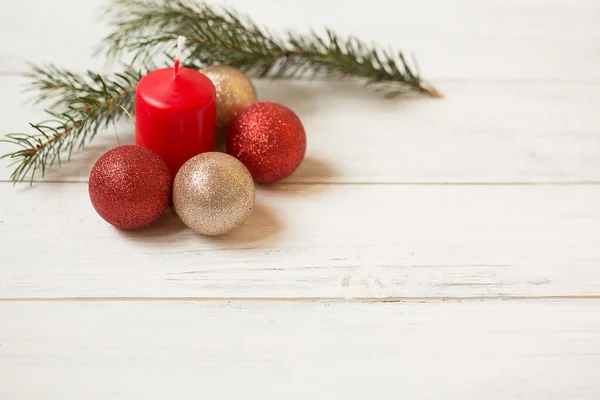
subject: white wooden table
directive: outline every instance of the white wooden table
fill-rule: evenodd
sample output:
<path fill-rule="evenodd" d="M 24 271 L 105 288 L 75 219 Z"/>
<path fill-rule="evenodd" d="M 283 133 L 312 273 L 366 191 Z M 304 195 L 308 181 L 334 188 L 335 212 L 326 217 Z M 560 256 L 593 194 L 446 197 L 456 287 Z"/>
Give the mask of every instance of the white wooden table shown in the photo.
<path fill-rule="evenodd" d="M 155 225 L 140 232 L 120 232 L 99 219 L 88 200 L 86 179 L 96 158 L 117 143 L 111 131 L 99 136 L 86 152 L 31 187 L 11 185 L 5 162 L 0 167 L 0 399 L 342 399 L 599 399 L 600 391 L 600 2 L 593 0 L 552 0 L 456 1 L 412 0 L 356 2 L 308 0 L 275 2 L 234 0 L 227 2 L 274 29 L 330 26 L 336 30 L 417 53 L 423 74 L 448 96 L 443 101 L 425 98 L 386 100 L 360 87 L 344 84 L 256 81 L 261 99 L 282 102 L 300 114 L 308 134 L 307 158 L 297 172 L 281 184 L 258 188 L 256 210 L 236 232 L 221 238 L 204 238 L 185 228 L 172 212 Z M 79 71 L 104 68 L 103 61 L 88 56 L 106 28 L 93 14 L 100 1 L 54 0 L 21 0 L 0 5 L 0 132 L 22 131 L 42 116 L 42 110 L 27 104 L 20 90 L 27 61 L 52 62 Z M 131 125 L 121 130 L 121 141 L 133 142 Z"/>

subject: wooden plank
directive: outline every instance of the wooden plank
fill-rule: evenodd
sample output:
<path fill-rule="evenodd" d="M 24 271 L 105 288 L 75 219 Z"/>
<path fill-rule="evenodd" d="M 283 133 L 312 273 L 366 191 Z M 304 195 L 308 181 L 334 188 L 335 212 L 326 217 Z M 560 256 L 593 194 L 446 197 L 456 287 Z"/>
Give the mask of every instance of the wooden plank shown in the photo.
<path fill-rule="evenodd" d="M 226 2 L 240 11 L 250 14 L 258 23 L 263 24 L 278 32 L 289 29 L 305 32 L 310 28 L 318 29 L 327 26 L 345 35 L 354 35 L 387 47 L 403 49 L 408 55 L 412 52 L 417 54 L 423 74 L 430 79 L 448 78 L 457 79 L 492 79 L 594 81 L 600 80 L 600 34 L 597 28 L 600 18 L 600 4 L 593 0 L 580 0 L 575 2 L 536 0 L 510 0 L 499 2 L 482 2 L 478 0 L 461 0 L 449 2 L 436 0 L 400 0 L 392 2 L 385 0 L 372 0 L 367 8 L 361 3 L 324 2 L 319 0 L 291 1 L 281 2 L 274 6 L 270 1 L 255 1 L 231 0 Z M 20 71 L 27 68 L 27 62 L 45 63 L 51 61 L 76 70 L 101 69 L 107 65 L 103 59 L 91 57 L 92 50 L 107 32 L 104 22 L 98 19 L 101 1 L 56 0 L 51 2 L 40 2 L 36 0 L 22 0 L 12 4 L 0 14 L 0 37 L 4 38 L 0 52 L 0 71 Z"/>
<path fill-rule="evenodd" d="M 203 237 L 186 228 L 173 213 L 169 213 L 148 229 L 136 232 L 119 231 L 101 220 L 90 205 L 86 184 L 39 184 L 30 188 L 14 188 L 6 183 L 0 185 L 0 244 L 0 298 L 74 297 L 118 297 L 122 296 L 296 298 L 531 296 L 573 296 L 600 295 L 600 185 L 555 186 L 335 185 L 291 185 L 258 187 L 256 208 L 247 223 L 229 235 L 216 238 Z"/>
<path fill-rule="evenodd" d="M 445 83 L 442 87 L 448 98 L 443 100 L 423 99 L 388 100 L 352 84 L 329 85 L 322 83 L 274 83 L 259 81 L 258 86 L 261 99 L 281 102 L 296 111 L 303 121 L 308 135 L 308 149 L 305 161 L 287 181 L 309 183 L 342 182 L 565 182 L 600 181 L 600 120 L 596 117 L 600 106 L 600 91 L 597 86 L 574 84 Z M 0 106 L 6 111 L 0 124 L 0 133 L 31 131 L 28 122 L 43 121 L 42 108 L 23 104 L 26 96 L 18 94 L 23 82 L 22 78 L 4 77 L 0 79 Z M 86 181 L 92 165 L 100 155 L 118 144 L 113 129 L 96 138 L 86 151 L 75 156 L 74 161 L 49 170 L 47 180 Z M 133 143 L 132 124 L 125 120 L 119 127 L 121 143 Z M 11 170 L 5 168 L 9 160 L 0 161 L 0 179 L 8 180 Z M 10 152 L 15 147 L 0 142 L 0 153 Z"/>
<path fill-rule="evenodd" d="M 104 303 L 0 303 L 0 377 L 0 398 L 13 400 L 57 399 L 154 399 L 199 397 L 214 399 L 250 398 L 273 399 L 355 399 L 376 398 L 445 399 L 596 399 L 600 396 L 600 319 L 592 317 L 600 312 L 600 301 L 543 302 L 521 301 L 490 301 L 458 303 L 331 304 L 327 303 L 207 303 L 201 302 L 179 303 L 134 302 Z"/>

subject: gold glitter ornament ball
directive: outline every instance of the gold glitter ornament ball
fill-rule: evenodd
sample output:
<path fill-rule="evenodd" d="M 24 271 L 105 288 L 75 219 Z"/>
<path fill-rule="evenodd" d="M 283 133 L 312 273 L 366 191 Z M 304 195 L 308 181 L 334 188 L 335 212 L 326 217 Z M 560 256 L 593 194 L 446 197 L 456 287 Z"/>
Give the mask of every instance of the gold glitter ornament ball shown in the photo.
<path fill-rule="evenodd" d="M 205 235 L 218 235 L 225 234 L 243 223 L 250 214 L 254 205 L 255 197 L 255 186 L 251 175 L 244 165 L 235 158 L 225 153 L 213 152 L 207 152 L 193 157 L 184 164 L 176 175 L 173 186 L 173 202 L 176 213 L 187 226 L 199 233 Z"/>
<path fill-rule="evenodd" d="M 228 125 L 237 112 L 258 101 L 256 91 L 250 79 L 244 73 L 233 67 L 222 65 L 211 65 L 201 70 L 214 84 L 216 91 L 216 99 L 217 111 L 216 122 L 217 130 L 222 132 Z"/>

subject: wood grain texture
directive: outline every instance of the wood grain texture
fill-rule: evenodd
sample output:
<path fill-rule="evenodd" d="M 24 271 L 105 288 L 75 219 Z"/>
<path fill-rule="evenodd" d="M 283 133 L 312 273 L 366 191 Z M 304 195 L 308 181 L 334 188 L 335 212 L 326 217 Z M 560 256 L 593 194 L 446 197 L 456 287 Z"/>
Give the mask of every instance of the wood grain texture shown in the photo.
<path fill-rule="evenodd" d="M 0 303 L 0 320 L 11 322 L 0 324 L 0 398 L 9 400 L 40 399 L 154 399 L 199 397 L 214 399 L 252 398 L 261 399 L 345 399 L 384 398 L 490 400 L 525 398 L 533 400 L 597 399 L 600 392 L 600 318 L 600 302 L 573 302 L 490 301 L 461 303 L 332 304 L 328 303 L 98 303 Z"/>
<path fill-rule="evenodd" d="M 598 263 L 600 259 L 600 185 L 561 186 L 285 185 L 258 189 L 255 210 L 247 222 L 229 235 L 217 238 L 203 237 L 186 228 L 174 214 L 169 213 L 148 229 L 137 232 L 118 231 L 99 218 L 91 206 L 85 184 L 39 184 L 30 188 L 14 189 L 7 183 L 0 185 L 0 242 L 6 250 L 0 253 L 0 298 L 33 297 L 159 296 L 170 297 L 276 297 L 518 296 L 575 295 L 600 295 Z"/>
<path fill-rule="evenodd" d="M 600 119 L 596 117 L 600 104 L 600 87 L 579 84 L 493 83 L 444 83 L 441 87 L 448 96 L 443 101 L 425 98 L 388 100 L 361 87 L 350 84 L 302 83 L 273 83 L 261 81 L 257 83 L 261 99 L 283 103 L 293 109 L 302 119 L 308 135 L 307 159 L 286 182 L 321 183 L 333 182 L 426 183 L 451 182 L 455 183 L 534 182 L 600 182 Z M 1 132 L 32 132 L 27 123 L 46 120 L 41 108 L 24 103 L 28 96 L 18 94 L 25 81 L 14 77 L 0 77 L 0 107 L 7 112 L 0 123 Z M 48 170 L 47 180 L 86 181 L 93 164 L 100 155 L 118 144 L 114 130 L 110 129 L 97 137 L 84 153 L 76 154 L 72 162 Z M 118 129 L 121 143 L 133 143 L 133 126 L 124 120 Z M 11 170 L 5 167 L 10 160 L 1 160 L 0 165 L 0 180 L 8 180 Z M 0 154 L 15 150 L 15 146 L 0 142 Z"/>
<path fill-rule="evenodd" d="M 459 1 L 415 0 L 356 2 L 227 0 L 229 4 L 275 30 L 330 27 L 340 32 L 416 53 L 422 72 L 448 97 L 440 101 L 424 98 L 389 101 L 353 84 L 256 82 L 261 99 L 285 103 L 300 115 L 308 132 L 308 154 L 300 169 L 282 184 L 258 189 L 256 211 L 242 227 L 224 238 L 204 238 L 185 228 L 172 212 L 141 232 L 121 232 L 102 222 L 90 205 L 85 182 L 95 159 L 117 143 L 113 132 L 102 133 L 88 149 L 62 168 L 50 170 L 45 184 L 11 187 L 5 161 L 0 161 L 0 400 L 157 399 L 203 397 L 210 399 L 472 399 L 595 400 L 600 398 L 600 238 L 600 44 L 600 2 L 551 0 Z M 115 67 L 88 55 L 107 29 L 93 12 L 104 0 L 22 0 L 2 6 L 0 13 L 0 133 L 28 130 L 27 122 L 44 118 L 40 107 L 25 106 L 20 92 L 27 61 L 50 62 L 75 70 L 109 70 Z M 122 143 L 131 143 L 133 127 L 125 121 L 118 129 Z M 0 154 L 10 150 L 0 142 Z"/>
<path fill-rule="evenodd" d="M 227 3 L 277 32 L 289 29 L 305 32 L 311 28 L 320 29 L 327 26 L 345 35 L 355 35 L 369 41 L 404 50 L 407 54 L 416 53 L 422 73 L 430 79 L 447 78 L 465 80 L 542 80 L 580 82 L 598 82 L 600 78 L 600 33 L 597 28 L 600 17 L 600 3 L 594 0 L 563 1 L 559 0 L 512 0 L 483 2 L 476 0 L 441 1 L 437 0 L 372 0 L 368 6 L 360 2 L 307 0 L 303 1 L 283 0 L 274 5 L 271 1 L 215 0 L 212 4 Z M 37 63 L 54 62 L 74 70 L 101 69 L 107 65 L 103 59 L 91 57 L 92 50 L 107 31 L 104 23 L 97 19 L 103 0 L 56 0 L 49 2 L 34 0 L 20 0 L 5 7 L 0 14 L 0 71 L 24 71 L 31 60 Z"/>

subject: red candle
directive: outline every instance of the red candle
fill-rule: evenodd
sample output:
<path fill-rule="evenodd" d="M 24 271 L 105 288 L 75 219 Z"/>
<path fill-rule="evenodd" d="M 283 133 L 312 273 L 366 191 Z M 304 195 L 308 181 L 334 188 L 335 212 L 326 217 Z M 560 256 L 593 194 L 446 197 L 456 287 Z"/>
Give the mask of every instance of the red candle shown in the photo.
<path fill-rule="evenodd" d="M 206 76 L 195 70 L 187 68 L 179 68 L 179 53 L 174 68 L 159 69 L 149 73 L 139 81 L 136 92 L 136 144 L 141 145 L 157 153 L 166 163 L 174 177 L 181 166 L 192 157 L 203 152 L 215 151 L 216 95 L 214 86 Z M 183 42 L 180 38 L 178 45 L 180 53 Z"/>

